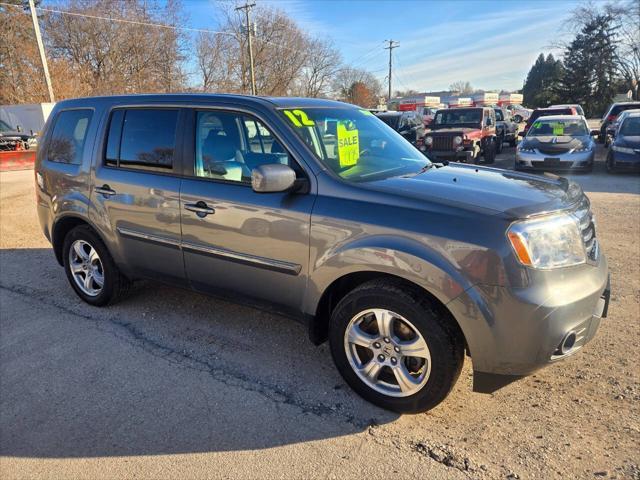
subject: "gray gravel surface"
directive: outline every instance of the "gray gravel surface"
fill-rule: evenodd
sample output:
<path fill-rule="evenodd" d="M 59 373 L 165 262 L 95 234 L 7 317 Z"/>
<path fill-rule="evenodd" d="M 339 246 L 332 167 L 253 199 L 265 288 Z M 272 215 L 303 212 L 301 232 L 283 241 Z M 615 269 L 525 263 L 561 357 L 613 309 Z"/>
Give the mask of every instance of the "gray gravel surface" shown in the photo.
<path fill-rule="evenodd" d="M 471 368 L 468 360 L 455 390 L 443 404 L 427 414 L 401 417 L 369 405 L 349 390 L 333 367 L 327 346 L 311 346 L 302 326 L 278 316 L 154 283 L 140 283 L 128 300 L 101 310 L 82 303 L 74 294 L 38 226 L 35 210 L 32 171 L 0 173 L 0 478 L 260 478 L 640 478 L 638 446 L 640 442 L 640 242 L 640 176 L 605 174 L 601 162 L 593 174 L 573 176 L 588 190 L 598 221 L 598 235 L 611 264 L 613 291 L 610 315 L 596 338 L 583 352 L 491 395 L 471 394 Z M 495 165 L 504 169 L 513 165 L 513 149 L 505 148 Z"/>

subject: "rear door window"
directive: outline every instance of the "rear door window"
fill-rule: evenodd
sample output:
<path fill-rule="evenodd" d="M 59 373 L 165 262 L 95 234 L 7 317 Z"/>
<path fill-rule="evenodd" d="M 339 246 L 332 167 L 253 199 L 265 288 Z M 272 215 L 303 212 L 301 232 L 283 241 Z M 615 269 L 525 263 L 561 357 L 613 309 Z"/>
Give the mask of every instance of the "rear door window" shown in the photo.
<path fill-rule="evenodd" d="M 176 142 L 176 131 L 178 119 L 178 109 L 137 108 L 131 109 L 114 110 L 111 117 L 105 155 L 105 164 L 111 166 L 151 171 L 167 172 L 173 170 Z"/>
<path fill-rule="evenodd" d="M 84 147 L 89 123 L 92 117 L 93 111 L 89 109 L 79 109 L 73 110 L 61 111 L 56 117 L 51 138 L 48 145 L 46 158 L 50 161 L 54 162 L 78 165 L 82 164 L 82 154 Z"/>

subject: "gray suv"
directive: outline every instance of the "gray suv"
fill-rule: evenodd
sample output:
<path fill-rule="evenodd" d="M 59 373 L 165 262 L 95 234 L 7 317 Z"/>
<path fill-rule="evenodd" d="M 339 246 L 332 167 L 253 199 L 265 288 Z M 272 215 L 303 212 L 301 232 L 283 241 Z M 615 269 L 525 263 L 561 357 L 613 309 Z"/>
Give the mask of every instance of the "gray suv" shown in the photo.
<path fill-rule="evenodd" d="M 35 169 L 38 214 L 41 226 L 78 297 L 91 305 L 102 306 L 122 298 L 135 279 L 152 279 L 269 308 L 305 322 L 312 342 L 329 341 L 334 362 L 347 383 L 368 401 L 398 412 L 422 412 L 435 406 L 447 396 L 458 378 L 466 354 L 472 359 L 475 391 L 490 392 L 580 350 L 593 337 L 608 309 L 609 287 L 607 262 L 599 247 L 589 201 L 577 184 L 555 176 L 541 177 L 470 165 L 434 163 L 367 110 L 337 102 L 316 99 L 266 98 L 225 95 L 150 95 L 76 99 L 58 102 L 46 126 Z"/>

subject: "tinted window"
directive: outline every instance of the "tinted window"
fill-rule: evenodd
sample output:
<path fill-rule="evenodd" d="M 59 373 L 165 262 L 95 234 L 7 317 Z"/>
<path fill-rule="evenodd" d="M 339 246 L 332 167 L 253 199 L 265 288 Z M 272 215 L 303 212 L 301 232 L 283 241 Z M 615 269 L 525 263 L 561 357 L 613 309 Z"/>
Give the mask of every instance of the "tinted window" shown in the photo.
<path fill-rule="evenodd" d="M 629 117 L 623 123 L 620 130 L 620 134 L 624 136 L 640 136 L 640 117 Z"/>
<path fill-rule="evenodd" d="M 105 161 L 106 165 L 156 171 L 164 171 L 172 169 L 175 150 L 178 111 L 165 109 L 131 109 L 127 110 L 115 110 L 111 118 L 105 154 Z"/>
<path fill-rule="evenodd" d="M 283 147 L 260 121 L 245 115 L 231 112 L 209 111 L 198 111 L 196 119 L 196 129 L 194 174 L 199 177 L 230 181 L 249 183 L 251 179 L 251 170 L 259 165 L 279 163 L 289 165 L 293 168 L 297 168 Z"/>
<path fill-rule="evenodd" d="M 82 163 L 82 154 L 88 128 L 92 115 L 92 110 L 84 109 L 76 110 L 63 111 L 59 113 L 55 121 L 51 138 L 48 145 L 47 157 L 48 161 L 78 165 Z"/>

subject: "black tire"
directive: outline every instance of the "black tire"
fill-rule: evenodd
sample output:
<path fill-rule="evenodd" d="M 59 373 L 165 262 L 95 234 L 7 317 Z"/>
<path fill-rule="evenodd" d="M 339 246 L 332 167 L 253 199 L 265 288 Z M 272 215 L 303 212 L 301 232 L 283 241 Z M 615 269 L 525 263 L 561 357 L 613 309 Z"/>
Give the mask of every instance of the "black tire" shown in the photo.
<path fill-rule="evenodd" d="M 496 154 L 500 154 L 501 153 L 503 149 L 504 139 L 504 135 L 501 135 L 497 137 L 496 148 Z"/>
<path fill-rule="evenodd" d="M 464 361 L 464 339 L 449 314 L 431 300 L 423 293 L 409 288 L 402 282 L 386 279 L 378 279 L 365 283 L 349 293 L 340 301 L 331 314 L 329 337 L 332 356 L 337 368 L 350 387 L 366 400 L 380 407 L 400 413 L 419 413 L 433 408 L 445 399 L 458 379 Z M 418 329 L 425 340 L 431 353 L 431 372 L 424 386 L 414 394 L 404 397 L 394 397 L 375 390 L 362 381 L 351 366 L 344 347 L 345 332 L 352 318 L 361 312 L 370 308 L 381 308 L 390 310 L 407 319 Z"/>
<path fill-rule="evenodd" d="M 616 173 L 615 172 L 615 168 L 612 160 L 611 155 L 610 153 L 607 157 L 605 162 L 606 168 L 607 173 L 612 174 Z"/>
<path fill-rule="evenodd" d="M 130 280 L 123 276 L 117 267 L 110 254 L 107 248 L 99 237 L 92 228 L 86 225 L 82 225 L 74 228 L 66 234 L 63 245 L 62 255 L 65 272 L 69 282 L 76 293 L 82 300 L 91 305 L 96 306 L 102 306 L 114 303 L 123 298 L 130 290 L 132 284 Z M 102 265 L 102 271 L 104 282 L 101 292 L 94 296 L 89 295 L 82 291 L 74 279 L 69 260 L 70 256 L 69 252 L 76 240 L 83 240 L 96 250 Z"/>
<path fill-rule="evenodd" d="M 485 145 L 485 148 L 483 153 L 483 157 L 486 164 L 492 164 L 495 162 L 496 154 L 496 141 L 494 140 L 490 140 L 490 144 L 489 145 Z"/>
<path fill-rule="evenodd" d="M 513 116 L 513 120 L 517 123 L 521 123 L 523 120 L 522 116 L 517 114 Z"/>

